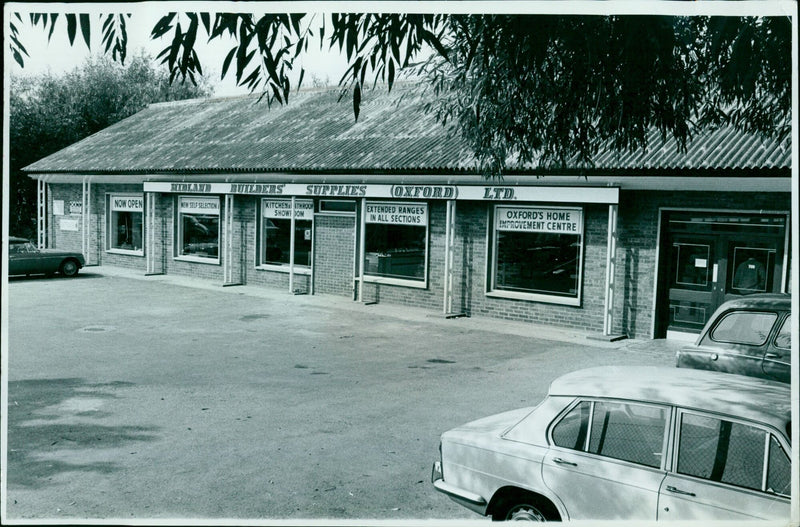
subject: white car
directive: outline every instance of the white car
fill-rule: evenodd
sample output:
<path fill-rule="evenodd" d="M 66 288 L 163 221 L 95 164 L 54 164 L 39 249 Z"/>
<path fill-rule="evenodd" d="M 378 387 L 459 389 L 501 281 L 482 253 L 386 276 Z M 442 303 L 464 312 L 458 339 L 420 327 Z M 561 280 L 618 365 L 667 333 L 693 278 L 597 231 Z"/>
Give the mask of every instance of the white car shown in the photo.
<path fill-rule="evenodd" d="M 548 395 L 537 407 L 515 410 L 475 421 L 443 433 L 440 445 L 440 461 L 434 463 L 431 479 L 435 488 L 469 509 L 497 520 L 789 520 L 791 487 L 790 386 L 784 383 L 719 372 L 657 367 L 596 367 L 567 374 L 552 382 Z"/>

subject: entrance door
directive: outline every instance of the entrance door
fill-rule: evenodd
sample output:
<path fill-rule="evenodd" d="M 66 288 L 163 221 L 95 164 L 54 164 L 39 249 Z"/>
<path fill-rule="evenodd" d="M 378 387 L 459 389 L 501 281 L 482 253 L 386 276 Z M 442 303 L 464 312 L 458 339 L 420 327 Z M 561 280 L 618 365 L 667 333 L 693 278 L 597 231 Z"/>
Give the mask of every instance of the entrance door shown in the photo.
<path fill-rule="evenodd" d="M 661 264 L 656 337 L 662 337 L 669 331 L 684 333 L 699 333 L 718 306 L 728 300 L 749 294 L 781 292 L 783 288 L 784 265 L 783 261 L 786 238 L 786 217 L 781 215 L 740 215 L 675 212 L 665 213 Z"/>

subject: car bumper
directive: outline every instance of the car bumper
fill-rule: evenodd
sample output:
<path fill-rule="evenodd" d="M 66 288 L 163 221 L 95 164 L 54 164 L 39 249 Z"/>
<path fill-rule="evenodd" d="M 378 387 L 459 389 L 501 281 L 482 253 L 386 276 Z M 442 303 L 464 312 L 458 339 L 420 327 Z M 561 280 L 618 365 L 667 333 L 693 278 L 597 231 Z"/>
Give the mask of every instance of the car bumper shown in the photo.
<path fill-rule="evenodd" d="M 431 482 L 436 490 L 446 495 L 458 503 L 484 516 L 487 506 L 487 502 L 482 496 L 457 487 L 445 482 L 444 480 L 441 462 L 437 461 L 433 465 L 431 473 Z"/>

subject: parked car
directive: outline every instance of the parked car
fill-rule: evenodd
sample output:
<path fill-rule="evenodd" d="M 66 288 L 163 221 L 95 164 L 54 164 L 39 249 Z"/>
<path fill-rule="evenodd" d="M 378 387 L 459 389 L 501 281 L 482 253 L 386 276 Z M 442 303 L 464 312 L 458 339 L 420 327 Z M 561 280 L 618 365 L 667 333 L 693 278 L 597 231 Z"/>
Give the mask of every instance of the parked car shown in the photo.
<path fill-rule="evenodd" d="M 39 249 L 27 239 L 15 237 L 9 237 L 8 275 L 54 274 L 58 272 L 64 276 L 71 277 L 76 275 L 85 264 L 84 256 L 80 253 L 50 249 Z"/>
<path fill-rule="evenodd" d="M 791 351 L 791 296 L 787 294 L 762 294 L 747 296 L 724 303 L 717 309 L 703 329 L 695 344 L 681 349 L 677 352 L 676 363 L 678 367 L 711 370 L 765 378 L 790 383 Z"/>
<path fill-rule="evenodd" d="M 545 399 L 536 408 L 524 408 L 484 418 L 447 431 L 441 436 L 440 460 L 434 463 L 431 477 L 434 487 L 461 505 L 495 520 L 744 520 L 767 519 L 788 521 L 790 514 L 791 458 L 790 423 L 791 416 L 790 385 L 767 380 L 716 372 L 657 367 L 597 367 L 571 373 L 554 380 Z"/>

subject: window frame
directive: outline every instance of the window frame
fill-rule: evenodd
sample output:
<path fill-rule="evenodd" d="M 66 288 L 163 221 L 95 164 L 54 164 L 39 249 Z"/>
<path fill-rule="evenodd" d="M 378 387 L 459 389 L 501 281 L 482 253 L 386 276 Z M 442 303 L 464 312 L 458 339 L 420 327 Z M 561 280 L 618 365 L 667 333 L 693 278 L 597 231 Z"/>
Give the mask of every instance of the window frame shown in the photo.
<path fill-rule="evenodd" d="M 386 223 L 376 222 L 369 222 L 366 218 L 366 208 L 370 205 L 396 205 L 400 206 L 404 205 L 413 207 L 420 206 L 425 207 L 426 220 L 424 238 L 425 242 L 423 272 L 423 279 L 418 279 L 391 277 L 379 275 L 369 274 L 366 269 L 366 245 L 364 245 L 364 252 L 361 256 L 362 275 L 364 283 L 370 283 L 394 285 L 422 289 L 427 289 L 429 277 L 430 255 L 430 239 L 431 207 L 429 202 L 425 201 L 409 201 L 365 200 L 363 213 L 364 217 L 364 231 L 362 235 L 366 241 L 368 225 L 387 225 Z"/>
<path fill-rule="evenodd" d="M 264 227 L 266 219 L 264 205 L 267 202 L 273 202 L 275 201 L 291 203 L 291 198 L 272 198 L 267 197 L 257 200 L 257 220 L 256 222 L 257 234 L 255 269 L 259 270 L 272 271 L 286 273 L 290 273 L 290 264 L 281 264 L 269 263 L 265 262 L 265 256 L 262 251 L 266 245 L 266 235 Z M 313 258 L 314 246 L 316 206 L 313 199 L 296 199 L 295 204 L 302 202 L 311 204 L 311 219 L 300 218 L 300 221 L 311 221 L 311 255 L 312 263 L 307 266 L 295 263 L 291 270 L 294 274 L 303 275 L 311 275 L 311 270 L 313 266 Z M 290 249 L 294 252 L 294 246 Z"/>
<path fill-rule="evenodd" d="M 672 449 L 670 462 L 668 466 L 668 472 L 677 477 L 689 478 L 702 483 L 745 492 L 752 492 L 760 495 L 789 500 L 790 497 L 774 492 L 767 492 L 767 483 L 769 479 L 769 457 L 771 449 L 771 438 L 774 437 L 785 455 L 787 455 L 791 465 L 791 448 L 788 448 L 784 437 L 779 431 L 768 425 L 726 415 L 722 415 L 685 408 L 677 408 L 676 416 L 672 429 Z M 692 415 L 704 418 L 733 423 L 751 427 L 760 431 L 764 434 L 764 445 L 762 463 L 761 488 L 757 489 L 741 486 L 730 482 L 718 481 L 689 474 L 678 472 L 678 466 L 682 432 L 681 428 L 684 415 Z"/>
<path fill-rule="evenodd" d="M 105 210 L 106 214 L 105 229 L 106 227 L 105 240 L 105 252 L 115 254 L 119 254 L 133 256 L 144 256 L 145 252 L 146 229 L 144 211 L 145 213 L 145 198 L 144 193 L 128 192 L 108 192 L 106 195 L 106 205 Z M 117 248 L 112 246 L 111 237 L 113 236 L 112 227 L 112 216 L 115 211 L 113 208 L 113 200 L 119 198 L 137 198 L 141 199 L 142 205 L 142 209 L 139 213 L 142 217 L 141 229 L 142 243 L 142 248 L 138 250 Z"/>
<path fill-rule="evenodd" d="M 220 265 L 221 261 L 221 248 L 223 247 L 222 232 L 222 222 L 223 218 L 222 209 L 222 199 L 217 195 L 178 195 L 176 198 L 176 205 L 175 212 L 176 224 L 174 246 L 174 260 L 213 265 Z M 218 218 L 217 227 L 217 257 L 203 257 L 183 254 L 184 237 L 182 216 L 185 214 L 198 214 L 196 213 L 186 213 L 181 210 L 181 203 L 184 198 L 188 198 L 208 200 L 216 200 L 217 204 L 217 210 L 216 214 Z M 204 214 L 207 215 L 215 215 L 213 214 Z"/>
<path fill-rule="evenodd" d="M 549 447 L 593 457 L 604 461 L 628 464 L 639 468 L 662 471 L 667 471 L 671 457 L 672 431 L 675 412 L 671 405 L 654 402 L 623 399 L 588 397 L 577 398 L 554 418 L 548 426 L 546 435 Z M 663 432 L 660 462 L 659 466 L 655 467 L 637 462 L 595 453 L 589 451 L 592 437 L 592 427 L 595 415 L 595 404 L 599 403 L 636 405 L 661 409 L 667 413 Z M 553 432 L 557 425 L 561 423 L 565 417 L 584 402 L 590 403 L 587 429 L 582 448 L 578 450 L 557 445 L 553 438 Z"/>
<path fill-rule="evenodd" d="M 775 348 L 782 350 L 791 350 L 791 341 L 788 347 L 778 345 L 778 338 L 780 337 L 785 326 L 789 325 L 789 333 L 791 338 L 791 316 L 787 314 L 783 316 L 783 320 L 774 325 L 777 329 L 773 338 L 772 343 Z"/>
<path fill-rule="evenodd" d="M 582 305 L 582 287 L 584 271 L 585 238 L 586 228 L 586 208 L 581 206 L 564 206 L 540 205 L 533 203 L 528 203 L 517 205 L 510 203 L 499 203 L 489 207 L 488 236 L 487 250 L 491 253 L 487 259 L 486 280 L 486 288 L 485 295 L 489 297 L 524 300 L 578 307 Z M 581 229 L 578 237 L 579 247 L 577 258 L 578 273 L 575 296 L 538 292 L 512 291 L 497 289 L 498 244 L 499 240 L 498 231 L 497 210 L 502 207 L 511 207 L 519 209 L 554 210 L 562 211 L 566 210 L 579 212 L 581 216 Z M 536 231 L 520 231 L 524 232 L 538 232 Z"/>

